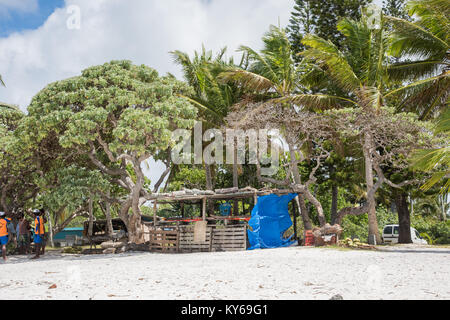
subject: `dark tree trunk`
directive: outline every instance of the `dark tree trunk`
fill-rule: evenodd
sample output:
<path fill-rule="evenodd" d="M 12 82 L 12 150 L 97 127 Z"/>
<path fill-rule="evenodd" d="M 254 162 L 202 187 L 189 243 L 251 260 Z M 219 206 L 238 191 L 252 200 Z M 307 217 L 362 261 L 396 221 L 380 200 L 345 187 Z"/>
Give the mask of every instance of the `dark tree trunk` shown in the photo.
<path fill-rule="evenodd" d="M 333 185 L 332 188 L 332 193 L 331 212 L 331 225 L 332 225 L 336 224 L 338 213 L 338 196 L 339 190 L 337 186 Z"/>
<path fill-rule="evenodd" d="M 399 244 L 408 244 L 413 243 L 411 238 L 411 234 L 410 227 L 411 229 L 410 216 L 410 212 L 409 212 L 407 199 L 408 195 L 405 193 L 400 191 L 395 194 L 395 202 L 397 209 L 399 224 Z"/>
<path fill-rule="evenodd" d="M 303 224 L 305 230 L 312 230 L 313 228 L 312 222 L 311 221 L 309 217 L 308 210 L 305 203 L 303 196 L 299 195 L 296 199 L 297 204 L 302 218 Z"/>

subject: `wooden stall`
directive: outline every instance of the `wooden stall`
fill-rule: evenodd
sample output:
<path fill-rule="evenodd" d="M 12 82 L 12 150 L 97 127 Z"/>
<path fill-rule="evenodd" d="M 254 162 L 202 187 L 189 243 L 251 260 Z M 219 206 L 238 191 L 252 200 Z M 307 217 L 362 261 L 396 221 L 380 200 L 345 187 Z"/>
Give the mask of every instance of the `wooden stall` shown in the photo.
<path fill-rule="evenodd" d="M 256 204 L 258 196 L 271 194 L 284 195 L 292 192 L 288 190 L 258 190 L 251 188 L 240 189 L 235 188 L 212 191 L 188 190 L 156 195 L 149 201 L 153 201 L 153 222 L 145 224 L 145 237 L 149 244 L 150 250 L 154 252 L 171 253 L 181 253 L 227 251 L 243 251 L 247 249 L 247 227 L 251 216 L 244 209 L 243 216 L 238 212 L 234 212 L 229 216 L 217 216 L 208 214 L 207 205 L 210 200 L 214 202 L 225 200 L 242 201 L 249 198 L 253 199 L 253 205 Z M 169 204 L 179 203 L 183 216 L 179 219 L 167 219 L 163 220 L 157 216 L 158 204 Z M 201 216 L 196 218 L 186 218 L 183 213 L 185 204 L 198 205 L 201 209 Z M 294 221 L 297 216 L 294 211 Z"/>

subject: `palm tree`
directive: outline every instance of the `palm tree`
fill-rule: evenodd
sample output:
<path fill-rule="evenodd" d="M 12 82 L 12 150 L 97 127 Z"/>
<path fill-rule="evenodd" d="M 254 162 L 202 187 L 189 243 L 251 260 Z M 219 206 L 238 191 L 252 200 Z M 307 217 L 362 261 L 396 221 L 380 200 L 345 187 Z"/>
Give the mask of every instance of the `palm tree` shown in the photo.
<path fill-rule="evenodd" d="M 450 192 L 450 147 L 448 143 L 450 136 L 450 110 L 448 110 L 443 113 L 438 122 L 435 129 L 435 135 L 443 135 L 443 147 L 429 150 L 417 150 L 412 159 L 413 164 L 413 168 L 429 172 L 437 170 L 426 184 L 421 187 L 422 191 L 427 191 L 444 179 L 445 183 L 441 190 L 441 195 Z"/>
<path fill-rule="evenodd" d="M 449 193 L 444 193 L 446 194 L 442 194 L 427 196 L 423 197 L 416 202 L 415 206 L 420 214 L 424 215 L 433 216 L 441 221 L 446 221 L 448 217 L 447 217 L 450 213 Z"/>
<path fill-rule="evenodd" d="M 395 63 L 388 69 L 389 75 L 392 79 L 404 81 L 414 81 L 418 79 L 426 79 L 432 77 L 433 81 L 426 81 L 422 84 L 403 91 L 403 102 L 399 105 L 398 110 L 414 111 L 419 114 L 421 119 L 431 119 L 436 114 L 442 113 L 436 129 L 436 134 L 448 135 L 450 128 L 450 114 L 448 110 L 448 103 L 450 83 L 449 75 L 450 69 L 450 2 L 443 0 L 416 0 L 407 2 L 410 17 L 416 15 L 417 19 L 413 22 L 393 17 L 386 18 L 393 25 L 394 31 L 390 53 L 396 56 L 412 58 L 414 60 Z M 441 192 L 446 192 L 450 189 L 449 174 L 448 168 L 450 160 L 448 147 L 431 150 L 418 150 L 413 158 L 414 168 L 426 171 L 431 171 L 436 168 L 440 167 L 444 169 L 435 173 L 432 178 L 421 188 L 426 191 L 443 179 L 448 179 Z"/>
<path fill-rule="evenodd" d="M 182 67 L 185 80 L 195 89 L 195 95 L 189 98 L 192 103 L 198 107 L 203 120 L 205 124 L 213 127 L 224 124 L 224 120 L 229 111 L 231 106 L 240 98 L 241 92 L 238 88 L 218 82 L 218 75 L 225 69 L 236 65 L 231 57 L 227 62 L 224 57 L 226 52 L 226 48 L 221 49 L 218 54 L 214 57 L 212 51 L 208 51 L 203 47 L 201 53 L 194 51 L 194 57 L 191 59 L 188 54 L 180 51 L 175 51 L 171 52 L 175 62 Z M 246 61 L 246 57 L 243 55 L 238 67 L 245 68 Z"/>
<path fill-rule="evenodd" d="M 348 49 L 344 52 L 340 51 L 334 44 L 314 35 L 305 36 L 303 42 L 309 48 L 301 54 L 305 59 L 313 63 L 325 73 L 345 94 L 340 97 L 323 95 L 320 100 L 315 100 L 304 95 L 288 97 L 290 101 L 306 104 L 315 108 L 323 107 L 321 101 L 328 101 L 328 107 L 339 107 L 344 103 L 348 103 L 376 116 L 376 111 L 385 105 L 385 99 L 396 98 L 405 90 L 409 90 L 437 81 L 444 79 L 448 80 L 448 73 L 441 74 L 433 77 L 404 85 L 398 83 L 396 89 L 390 89 L 392 85 L 387 71 L 389 64 L 388 58 L 389 42 L 390 38 L 385 27 L 384 16 L 380 13 L 378 26 L 372 26 L 368 16 L 364 14 L 360 21 L 355 21 L 345 18 L 339 22 L 338 29 L 346 36 Z M 375 208 L 375 191 L 374 178 L 371 156 L 371 151 L 373 143 L 373 136 L 366 130 L 363 137 L 363 152 L 365 164 L 365 176 L 367 192 L 367 209 L 369 220 L 369 241 L 373 241 L 374 235 L 378 243 L 382 240 L 379 234 Z M 380 181 L 386 181 L 393 187 L 394 184 L 383 177 Z"/>
<path fill-rule="evenodd" d="M 348 99 L 321 94 L 305 94 L 308 90 L 306 84 L 310 84 L 315 79 L 316 71 L 303 61 L 298 64 L 294 61 L 292 48 L 287 34 L 284 29 L 271 25 L 269 30 L 262 39 L 264 44 L 263 49 L 259 52 L 247 46 L 241 46 L 239 50 L 248 56 L 250 64 L 248 69 L 230 68 L 221 74 L 220 78 L 223 83 L 235 83 L 245 89 L 247 96 L 251 96 L 253 100 L 263 102 L 263 106 L 281 104 L 288 108 L 298 108 L 300 112 L 303 106 L 308 106 L 313 104 L 321 109 L 345 102 Z M 312 224 L 303 197 L 299 197 L 299 204 L 304 225 L 306 230 L 312 230 Z M 317 207 L 321 224 L 325 223 L 320 203 L 310 194 L 304 194 Z M 295 164 L 292 168 L 293 179 L 296 184 L 301 184 L 301 176 Z M 296 150 L 291 142 L 287 141 L 291 159 L 296 159 Z"/>
<path fill-rule="evenodd" d="M 304 61 L 297 66 L 292 58 L 293 53 L 290 42 L 285 30 L 271 25 L 269 30 L 263 37 L 264 48 L 259 53 L 251 48 L 246 46 L 240 46 L 239 51 L 244 52 L 248 57 L 250 64 L 249 68 L 245 70 L 238 68 L 231 68 L 220 75 L 220 78 L 224 84 L 232 82 L 237 83 L 245 89 L 247 93 L 251 93 L 258 99 L 266 102 L 266 104 L 287 103 L 291 105 L 308 105 L 312 102 L 316 102 L 322 108 L 330 105 L 334 105 L 337 100 L 345 101 L 345 98 L 331 96 L 320 94 L 304 94 L 307 90 L 305 84 L 310 82 L 310 77 L 314 73 Z"/>
<path fill-rule="evenodd" d="M 218 75 L 228 68 L 233 67 L 246 68 L 247 59 L 245 55 L 242 56 L 240 63 L 236 65 L 233 58 L 225 60 L 226 48 L 221 49 L 218 54 L 214 57 L 212 51 L 206 51 L 203 46 L 201 53 L 196 51 L 192 60 L 188 54 L 180 51 L 175 51 L 171 52 L 175 62 L 182 67 L 185 80 L 195 89 L 195 96 L 185 97 L 190 100 L 198 109 L 203 122 L 203 129 L 216 128 L 225 125 L 225 119 L 229 112 L 231 107 L 241 98 L 242 90 L 236 86 L 219 82 Z M 214 181 L 212 166 L 205 164 L 206 186 L 208 190 L 214 189 Z M 233 163 L 233 183 L 234 187 L 238 187 L 238 168 L 237 163 Z M 236 201 L 234 208 L 236 213 L 238 205 Z M 210 206 L 207 211 L 213 211 Z M 208 145 L 203 145 L 204 148 Z"/>
<path fill-rule="evenodd" d="M 387 21 L 393 26 L 394 32 L 389 53 L 404 60 L 390 66 L 388 72 L 391 79 L 401 81 L 415 81 L 432 77 L 434 81 L 426 81 L 420 85 L 412 87 L 408 90 L 404 90 L 402 94 L 403 101 L 398 106 L 398 110 L 413 111 L 419 114 L 421 119 L 429 119 L 435 113 L 444 110 L 447 106 L 447 100 L 450 92 L 449 88 L 450 82 L 448 75 L 450 70 L 450 3 L 446 0 L 416 0 L 408 2 L 406 6 L 411 17 L 415 16 L 416 20 L 412 22 L 404 19 L 393 17 L 386 17 Z"/>

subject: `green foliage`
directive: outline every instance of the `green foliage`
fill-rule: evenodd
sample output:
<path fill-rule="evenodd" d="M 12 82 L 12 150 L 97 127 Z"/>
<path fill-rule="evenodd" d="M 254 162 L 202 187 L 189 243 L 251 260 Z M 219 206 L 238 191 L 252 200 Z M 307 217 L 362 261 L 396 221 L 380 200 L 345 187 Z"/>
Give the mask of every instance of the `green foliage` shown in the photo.
<path fill-rule="evenodd" d="M 337 24 L 340 19 L 346 17 L 357 20 L 361 17 L 360 8 L 369 4 L 372 0 L 336 0 L 326 1 L 304 0 L 295 0 L 295 4 L 290 19 L 288 29 L 289 37 L 292 44 L 294 54 L 296 55 L 305 49 L 302 39 L 305 34 L 314 34 L 335 44 L 340 48 L 343 44 L 343 35 L 337 31 Z"/>
<path fill-rule="evenodd" d="M 225 59 L 226 48 L 222 48 L 214 58 L 212 51 L 207 51 L 204 46 L 200 53 L 196 51 L 191 59 L 188 54 L 180 51 L 175 51 L 171 52 L 175 63 L 182 67 L 184 77 L 187 83 L 195 90 L 188 96 L 197 108 L 202 119 L 210 125 L 222 125 L 225 117 L 229 113 L 231 106 L 239 100 L 242 94 L 242 90 L 238 87 L 227 83 L 221 83 L 218 79 L 219 74 L 227 69 L 236 67 L 246 69 L 247 55 L 243 55 L 239 64 L 235 64 L 234 59 Z"/>
<path fill-rule="evenodd" d="M 428 182 L 422 186 L 421 190 L 428 191 L 439 182 L 442 181 L 444 185 L 440 192 L 443 194 L 450 192 L 450 179 L 448 178 L 450 174 L 450 147 L 448 143 L 450 139 L 450 110 L 446 110 L 442 115 L 437 123 L 435 130 L 435 135 L 442 137 L 441 143 L 444 147 L 433 149 L 427 149 L 417 150 L 411 159 L 413 166 L 413 168 L 427 172 L 431 172 L 436 171 Z"/>
<path fill-rule="evenodd" d="M 431 239 L 433 242 L 428 244 L 450 244 L 450 221 L 446 221 L 444 222 L 440 221 L 436 221 L 436 219 L 432 217 L 426 217 L 419 215 L 412 217 L 411 222 L 411 226 L 417 230 L 420 234 L 424 233 L 428 236 L 424 236 Z"/>
<path fill-rule="evenodd" d="M 114 61 L 103 65 L 89 68 L 82 72 L 82 76 L 69 79 L 51 84 L 35 96 L 29 108 L 30 116 L 35 118 L 35 122 L 40 124 L 40 129 L 49 135 L 51 132 L 59 134 L 59 143 L 64 148 L 90 149 L 89 144 L 101 139 L 109 145 L 109 149 L 114 153 L 121 153 L 134 154 L 138 157 L 148 154 L 152 155 L 170 146 L 171 142 L 170 130 L 176 128 L 188 128 L 192 126 L 196 113 L 195 109 L 187 100 L 177 96 L 179 94 L 188 94 L 192 91 L 188 86 L 170 77 L 159 78 L 157 72 L 149 67 L 132 65 L 130 61 Z"/>
<path fill-rule="evenodd" d="M 100 199 L 98 192 L 102 192 L 106 193 L 111 188 L 110 184 L 98 170 L 90 170 L 72 165 L 71 166 L 62 168 L 57 168 L 55 172 L 49 172 L 45 175 L 45 179 L 40 181 L 40 188 L 42 195 L 40 199 L 43 203 L 44 207 L 52 212 L 56 212 L 65 207 L 64 213 L 70 213 L 87 203 L 88 199 L 91 198 L 95 201 Z M 53 179 L 54 182 L 56 178 L 57 184 L 49 189 L 48 187 Z M 58 218 L 65 218 L 63 216 Z"/>
<path fill-rule="evenodd" d="M 172 179 L 170 185 L 169 190 L 174 191 L 185 189 L 206 189 L 206 176 L 205 172 L 201 167 L 189 166 L 177 166 L 179 167 L 176 173 Z"/>
<path fill-rule="evenodd" d="M 405 0 L 383 0 L 383 11 L 385 15 L 401 18 L 406 20 L 409 19 L 406 8 L 405 7 Z"/>
<path fill-rule="evenodd" d="M 263 37 L 263 49 L 259 52 L 247 46 L 242 46 L 238 49 L 248 57 L 249 65 L 247 70 L 240 68 L 231 68 L 220 74 L 220 78 L 223 83 L 233 83 L 243 87 L 245 91 L 252 95 L 258 99 L 268 100 L 271 98 L 284 98 L 292 94 L 297 92 L 302 84 L 300 66 L 295 66 L 292 56 L 292 51 L 286 30 L 272 25 L 269 30 Z"/>
<path fill-rule="evenodd" d="M 350 238 L 367 239 L 368 221 L 367 215 L 360 216 L 348 216 L 344 217 L 342 224 L 344 231 L 342 238 Z M 397 214 L 390 211 L 383 206 L 379 205 L 376 210 L 377 220 L 380 234 L 381 234 L 385 225 L 390 224 L 398 224 L 398 218 Z"/>
<path fill-rule="evenodd" d="M 65 212 L 70 213 L 91 198 L 95 201 L 107 194 L 121 204 L 127 204 L 130 196 L 139 197 L 142 192 L 150 193 L 149 187 L 150 181 L 144 176 L 141 166 L 143 162 L 151 157 L 157 158 L 161 154 L 167 154 L 167 150 L 175 143 L 171 138 L 172 131 L 176 129 L 191 129 L 198 111 L 184 96 L 192 95 L 192 88 L 170 76 L 160 78 L 155 70 L 143 65 L 137 66 L 126 60 L 111 62 L 85 69 L 80 76 L 53 83 L 49 85 L 34 97 L 29 108 L 26 126 L 29 142 L 46 147 L 40 152 L 53 154 L 53 167 L 46 168 L 47 176 L 57 180 L 57 191 L 47 193 L 45 201 L 54 209 L 70 202 L 70 208 L 60 208 Z M 46 181 L 42 186 L 51 184 L 51 181 Z M 132 214 L 139 215 L 139 211 Z"/>

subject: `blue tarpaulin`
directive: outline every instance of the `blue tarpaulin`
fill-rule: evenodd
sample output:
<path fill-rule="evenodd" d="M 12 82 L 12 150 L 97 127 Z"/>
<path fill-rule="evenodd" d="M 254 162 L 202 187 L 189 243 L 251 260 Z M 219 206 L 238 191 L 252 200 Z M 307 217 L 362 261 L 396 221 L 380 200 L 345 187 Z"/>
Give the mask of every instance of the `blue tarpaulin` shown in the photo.
<path fill-rule="evenodd" d="M 294 199 L 298 194 L 292 194 L 281 196 L 273 194 L 265 196 L 259 197 L 257 203 L 252 212 L 252 217 L 249 222 L 248 239 L 251 247 L 248 250 L 285 247 L 292 245 L 296 241 L 291 241 L 292 236 L 287 239 L 283 239 L 283 235 L 293 224 L 288 211 L 288 203 Z"/>

